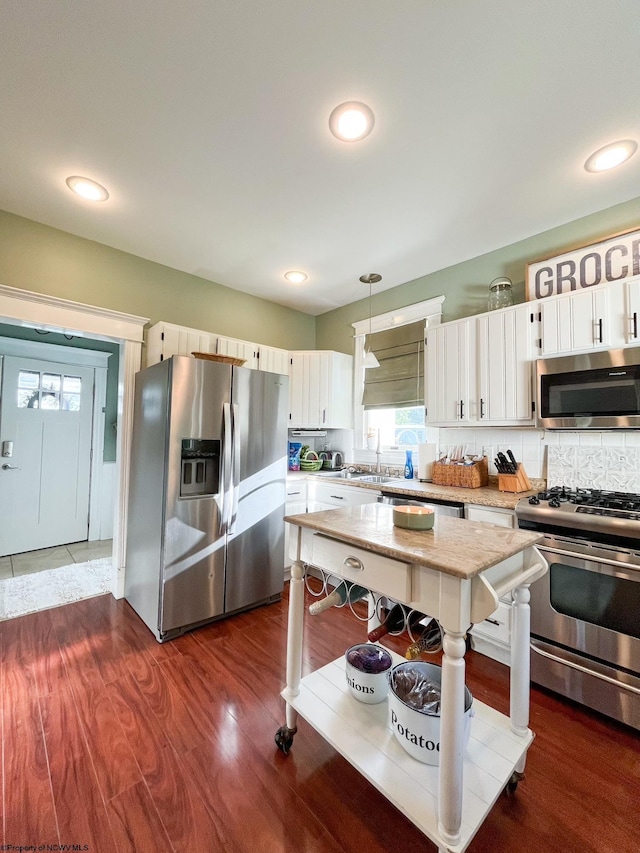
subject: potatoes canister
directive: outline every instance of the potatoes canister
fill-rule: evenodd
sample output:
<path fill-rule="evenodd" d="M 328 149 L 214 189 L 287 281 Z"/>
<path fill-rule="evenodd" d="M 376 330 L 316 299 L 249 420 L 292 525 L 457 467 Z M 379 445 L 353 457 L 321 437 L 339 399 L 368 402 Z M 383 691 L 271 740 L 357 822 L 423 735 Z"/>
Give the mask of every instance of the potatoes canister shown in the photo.
<path fill-rule="evenodd" d="M 390 722 L 394 735 L 406 752 L 419 761 L 434 765 L 439 764 L 440 739 L 440 692 L 442 671 L 440 666 L 422 661 L 407 661 L 394 666 L 390 673 L 388 698 Z M 465 686 L 464 737 L 465 748 L 469 740 L 472 712 L 472 695 Z"/>

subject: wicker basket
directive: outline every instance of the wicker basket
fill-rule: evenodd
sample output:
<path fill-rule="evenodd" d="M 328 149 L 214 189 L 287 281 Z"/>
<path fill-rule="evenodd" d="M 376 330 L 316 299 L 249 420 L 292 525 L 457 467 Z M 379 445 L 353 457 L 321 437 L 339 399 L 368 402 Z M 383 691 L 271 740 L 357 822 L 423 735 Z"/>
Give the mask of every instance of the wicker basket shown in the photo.
<path fill-rule="evenodd" d="M 198 359 L 208 360 L 237 366 L 243 366 L 247 360 L 245 359 L 218 354 L 197 352 L 192 352 L 193 356 Z"/>
<path fill-rule="evenodd" d="M 487 458 L 483 459 L 471 465 L 448 464 L 437 462 L 433 463 L 432 478 L 432 482 L 438 485 L 462 487 L 463 488 L 477 488 L 488 485 L 488 469 Z"/>

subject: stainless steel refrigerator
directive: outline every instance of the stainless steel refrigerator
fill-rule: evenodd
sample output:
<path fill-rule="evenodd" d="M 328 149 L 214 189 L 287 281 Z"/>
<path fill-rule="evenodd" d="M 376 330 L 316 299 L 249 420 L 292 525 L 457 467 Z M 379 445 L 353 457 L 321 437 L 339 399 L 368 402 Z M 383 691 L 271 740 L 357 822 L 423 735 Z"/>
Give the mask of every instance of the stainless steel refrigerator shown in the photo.
<path fill-rule="evenodd" d="M 131 457 L 125 581 L 125 597 L 161 643 L 207 621 L 280 598 L 283 587 L 284 565 L 284 506 L 286 493 L 288 377 L 191 357 L 175 356 L 139 372 L 136 377 L 133 435 Z"/>

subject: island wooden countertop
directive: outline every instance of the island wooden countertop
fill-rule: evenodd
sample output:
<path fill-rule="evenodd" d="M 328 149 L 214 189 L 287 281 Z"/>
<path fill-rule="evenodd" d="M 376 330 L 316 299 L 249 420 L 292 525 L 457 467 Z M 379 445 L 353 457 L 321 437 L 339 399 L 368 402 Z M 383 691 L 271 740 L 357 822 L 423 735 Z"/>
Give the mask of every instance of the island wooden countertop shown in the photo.
<path fill-rule="evenodd" d="M 302 528 L 313 530 L 325 536 L 395 560 L 432 569 L 466 580 L 541 541 L 543 535 L 527 531 L 503 528 L 488 524 L 436 514 L 434 528 L 428 531 L 414 531 L 393 526 L 393 506 L 381 504 L 367 504 L 359 506 L 286 516 L 285 521 Z"/>

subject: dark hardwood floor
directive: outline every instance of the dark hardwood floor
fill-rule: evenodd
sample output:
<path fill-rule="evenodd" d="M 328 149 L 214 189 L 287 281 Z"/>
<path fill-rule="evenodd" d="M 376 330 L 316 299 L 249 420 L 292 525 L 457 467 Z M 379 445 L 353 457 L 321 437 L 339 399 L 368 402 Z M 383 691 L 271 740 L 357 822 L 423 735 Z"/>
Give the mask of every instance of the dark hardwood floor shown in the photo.
<path fill-rule="evenodd" d="M 302 721 L 288 757 L 276 750 L 273 734 L 284 721 L 283 687 L 286 638 L 286 600 L 208 626 L 160 646 L 127 604 L 108 595 L 0 623 L 2 648 L 3 838 L 4 845 L 77 845 L 90 853 L 133 851 L 137 853 L 280 853 L 403 853 L 435 850 L 434 846 Z M 533 687 L 530 724 L 537 735 L 529 754 L 526 777 L 514 794 L 503 793 L 470 846 L 471 853 L 548 853 L 636 853 L 640 848 L 640 738 L 637 733 Z M 306 672 L 342 654 L 348 646 L 365 638 L 364 627 L 346 610 L 333 610 L 307 621 L 304 649 Z M 508 714 L 508 669 L 472 651 L 467 655 L 467 682 L 473 694 Z M 395 639 L 392 647 L 402 653 L 406 645 Z"/>

